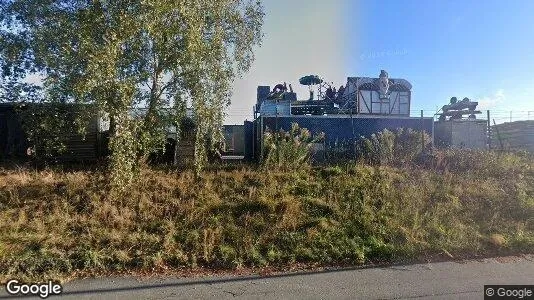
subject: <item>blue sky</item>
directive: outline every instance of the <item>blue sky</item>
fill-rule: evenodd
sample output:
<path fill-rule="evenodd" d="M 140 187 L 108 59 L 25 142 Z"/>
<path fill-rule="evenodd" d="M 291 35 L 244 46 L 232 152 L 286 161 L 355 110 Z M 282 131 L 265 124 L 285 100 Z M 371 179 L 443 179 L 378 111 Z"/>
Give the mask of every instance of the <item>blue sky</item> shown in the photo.
<path fill-rule="evenodd" d="M 274 85 L 279 81 L 293 82 L 293 86 L 298 85 L 298 77 L 309 74 L 318 74 L 339 85 L 344 84 L 347 76 L 378 76 L 381 69 L 386 69 L 391 77 L 408 79 L 412 84 L 412 110 L 434 111 L 446 103 L 453 96 L 460 98 L 467 97 L 480 102 L 479 108 L 492 110 L 498 119 L 508 115 L 507 111 L 517 111 L 516 116 L 532 110 L 530 119 L 534 119 L 534 1 L 439 1 L 391 0 L 371 1 L 339 0 L 327 1 L 293 0 L 289 1 L 269 0 L 263 2 L 266 8 L 265 39 L 262 47 L 258 49 L 256 62 L 250 72 L 236 82 L 233 103 L 229 111 L 228 123 L 239 123 L 250 115 L 251 108 L 254 103 L 256 86 L 260 84 Z M 307 96 L 299 89 L 300 98 Z M 284 58 L 280 60 L 281 53 L 285 53 Z"/>

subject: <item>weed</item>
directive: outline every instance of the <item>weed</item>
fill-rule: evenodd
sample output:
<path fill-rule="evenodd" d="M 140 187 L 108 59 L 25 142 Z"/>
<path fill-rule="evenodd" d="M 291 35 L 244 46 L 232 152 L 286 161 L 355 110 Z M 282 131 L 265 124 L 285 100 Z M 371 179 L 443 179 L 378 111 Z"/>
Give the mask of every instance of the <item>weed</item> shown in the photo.
<path fill-rule="evenodd" d="M 134 269 L 145 270 L 162 267 L 185 267 L 234 268 L 244 266 L 275 266 L 301 262 L 326 264 L 339 263 L 357 264 L 372 261 L 388 261 L 432 253 L 471 254 L 500 251 L 532 252 L 534 248 L 534 163 L 530 156 L 501 153 L 450 150 L 434 152 L 425 158 L 418 157 L 412 166 L 377 166 L 354 163 L 289 171 L 274 170 L 270 172 L 249 166 L 234 169 L 205 171 L 199 181 L 190 170 L 182 172 L 158 169 L 143 169 L 137 183 L 120 195 L 107 193 L 104 182 L 92 178 L 105 178 L 104 171 L 11 169 L 0 169 L 0 281 L 12 277 L 37 280 L 66 277 L 79 270 L 89 273 L 109 272 Z"/>

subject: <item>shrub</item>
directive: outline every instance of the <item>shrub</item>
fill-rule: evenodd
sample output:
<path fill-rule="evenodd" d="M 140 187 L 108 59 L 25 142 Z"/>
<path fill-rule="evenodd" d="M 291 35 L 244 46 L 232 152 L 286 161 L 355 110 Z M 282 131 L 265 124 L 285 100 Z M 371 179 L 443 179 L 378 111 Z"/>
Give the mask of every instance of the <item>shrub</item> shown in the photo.
<path fill-rule="evenodd" d="M 325 143 L 325 151 L 324 156 L 325 160 L 329 163 L 344 163 L 354 158 L 354 143 L 350 141 L 340 141 L 336 139 L 335 141 L 329 143 Z"/>
<path fill-rule="evenodd" d="M 300 128 L 297 123 L 292 123 L 291 130 L 287 132 L 283 130 L 276 132 L 271 132 L 268 128 L 264 135 L 263 139 L 265 154 L 263 161 L 264 166 L 272 169 L 274 168 L 284 170 L 293 170 L 309 164 L 309 160 L 311 153 L 311 148 L 313 144 L 321 141 L 324 135 L 322 133 L 313 137 L 307 128 Z"/>
<path fill-rule="evenodd" d="M 415 158 L 419 156 L 431 143 L 431 138 L 426 132 L 422 133 L 409 128 L 409 129 L 400 128 L 395 131 L 391 131 L 386 129 L 380 132 L 373 134 L 369 137 L 361 137 L 356 143 L 356 154 L 357 158 L 367 163 L 375 165 L 382 164 L 403 164 L 413 162 Z"/>

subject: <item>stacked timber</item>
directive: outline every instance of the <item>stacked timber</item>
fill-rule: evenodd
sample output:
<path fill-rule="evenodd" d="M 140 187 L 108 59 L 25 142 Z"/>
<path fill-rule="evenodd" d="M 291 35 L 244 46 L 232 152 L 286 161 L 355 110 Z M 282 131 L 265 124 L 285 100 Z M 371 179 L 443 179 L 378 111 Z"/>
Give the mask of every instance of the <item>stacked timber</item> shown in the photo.
<path fill-rule="evenodd" d="M 492 148 L 497 149 L 501 149 L 501 143 L 504 150 L 525 150 L 534 153 L 534 121 L 518 121 L 514 122 L 509 122 L 492 126 Z"/>

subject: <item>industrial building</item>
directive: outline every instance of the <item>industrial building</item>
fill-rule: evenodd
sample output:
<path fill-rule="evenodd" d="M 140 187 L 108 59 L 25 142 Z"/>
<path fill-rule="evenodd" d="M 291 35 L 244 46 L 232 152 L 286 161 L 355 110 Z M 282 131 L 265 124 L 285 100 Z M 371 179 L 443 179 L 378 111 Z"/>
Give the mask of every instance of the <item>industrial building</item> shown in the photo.
<path fill-rule="evenodd" d="M 388 73 L 383 70 L 377 78 L 363 77 L 348 77 L 346 84 L 341 86 L 337 89 L 316 75 L 311 75 L 300 78 L 299 83 L 309 87 L 309 97 L 304 100 L 299 100 L 291 85 L 284 83 L 278 84 L 271 90 L 269 86 L 258 86 L 256 103 L 254 107 L 254 120 L 244 122 L 245 158 L 250 159 L 259 159 L 261 155 L 263 133 L 267 130 L 289 130 L 292 123 L 297 123 L 300 127 L 309 129 L 312 134 L 325 133 L 324 147 L 341 143 L 351 143 L 363 136 L 369 136 L 385 129 L 394 130 L 401 128 L 410 128 L 419 131 L 423 130 L 433 137 L 434 117 L 410 116 L 411 92 L 412 86 L 406 79 L 389 78 Z"/>
<path fill-rule="evenodd" d="M 299 127 L 308 129 L 312 134 L 324 134 L 324 138 L 320 145 L 315 145 L 314 149 L 318 151 L 330 149 L 339 145 L 352 145 L 359 139 L 387 129 L 392 131 L 401 128 L 425 131 L 431 137 L 435 146 L 487 149 L 490 143 L 488 120 L 477 120 L 475 114 L 481 114 L 476 109 L 477 103 L 466 98 L 458 102 L 455 97 L 451 99 L 451 103 L 443 107 L 438 121 L 434 122 L 434 117 L 411 116 L 412 85 L 406 79 L 390 78 L 383 69 L 378 77 L 348 77 L 346 83 L 338 88 L 316 75 L 310 75 L 300 78 L 299 83 L 308 87 L 309 93 L 304 99 L 298 97 L 291 84 L 279 83 L 273 87 L 261 85 L 257 87 L 256 103 L 253 108 L 254 116 L 253 121 L 245 121 L 243 125 L 224 125 L 225 146 L 222 152 L 223 158 L 230 159 L 260 160 L 262 156 L 262 137 L 267 130 L 276 131 L 282 130 L 289 131 L 293 123 L 297 123 Z M 0 158 L 17 157 L 26 156 L 28 146 L 22 130 L 20 116 L 14 111 L 14 104 L 5 103 L 0 105 Z M 67 150 L 62 160 L 93 160 L 105 154 L 106 123 L 99 117 L 92 122 L 87 134 L 83 137 L 75 134 L 67 138 Z M 182 137 L 177 147 L 172 146 L 166 147 L 165 156 L 184 163 L 193 159 L 194 150 L 193 134 L 188 138 Z M 168 145 L 173 145 L 174 137 L 171 133 L 168 137 Z"/>

